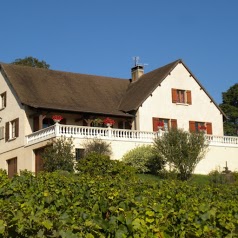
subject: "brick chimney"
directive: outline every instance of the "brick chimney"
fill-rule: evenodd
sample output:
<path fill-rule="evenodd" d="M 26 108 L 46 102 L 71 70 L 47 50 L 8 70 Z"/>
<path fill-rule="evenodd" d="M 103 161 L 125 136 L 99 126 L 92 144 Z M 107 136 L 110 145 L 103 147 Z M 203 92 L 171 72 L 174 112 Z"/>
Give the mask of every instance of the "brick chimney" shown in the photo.
<path fill-rule="evenodd" d="M 132 68 L 131 69 L 131 74 L 132 82 L 133 82 L 139 79 L 144 73 L 144 66 L 140 65 L 137 65 Z"/>

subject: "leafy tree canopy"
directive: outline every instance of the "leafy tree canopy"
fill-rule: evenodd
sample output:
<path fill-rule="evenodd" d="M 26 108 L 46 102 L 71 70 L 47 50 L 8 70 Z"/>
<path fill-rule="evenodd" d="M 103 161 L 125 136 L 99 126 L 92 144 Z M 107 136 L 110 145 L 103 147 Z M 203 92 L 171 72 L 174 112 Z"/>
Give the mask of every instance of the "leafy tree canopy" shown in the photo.
<path fill-rule="evenodd" d="M 222 93 L 223 103 L 221 104 L 220 105 L 221 108 L 227 116 L 228 118 L 224 123 L 224 131 L 225 135 L 236 136 L 237 136 L 238 126 L 238 83 L 231 87 L 225 92 Z"/>
<path fill-rule="evenodd" d="M 173 129 L 166 133 L 160 137 L 155 140 L 154 145 L 155 151 L 157 152 L 158 156 L 163 158 L 170 168 L 174 169 L 177 174 L 179 179 L 184 180 L 188 180 L 191 176 L 195 168 L 199 162 L 205 155 L 207 146 L 205 137 L 203 133 L 190 133 L 181 129 Z"/>
<path fill-rule="evenodd" d="M 42 60 L 43 61 L 40 61 L 36 58 L 34 58 L 30 56 L 31 57 L 26 57 L 23 59 L 20 58 L 15 60 L 15 61 L 11 63 L 17 65 L 31 66 L 29 67 L 42 68 L 49 69 L 50 67 L 50 65 L 46 63 L 46 62 Z"/>

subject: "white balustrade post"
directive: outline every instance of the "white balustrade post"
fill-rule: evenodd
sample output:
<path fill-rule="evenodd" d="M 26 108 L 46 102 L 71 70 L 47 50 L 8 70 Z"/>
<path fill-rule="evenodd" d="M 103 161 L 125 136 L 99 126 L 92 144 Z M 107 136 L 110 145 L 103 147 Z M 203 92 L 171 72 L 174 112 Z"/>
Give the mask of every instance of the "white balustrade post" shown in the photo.
<path fill-rule="evenodd" d="M 108 137 L 111 138 L 112 136 L 112 128 L 110 127 L 108 127 Z"/>
<path fill-rule="evenodd" d="M 59 123 L 56 122 L 55 125 L 55 134 L 57 136 L 55 137 L 60 136 L 60 127 Z"/>

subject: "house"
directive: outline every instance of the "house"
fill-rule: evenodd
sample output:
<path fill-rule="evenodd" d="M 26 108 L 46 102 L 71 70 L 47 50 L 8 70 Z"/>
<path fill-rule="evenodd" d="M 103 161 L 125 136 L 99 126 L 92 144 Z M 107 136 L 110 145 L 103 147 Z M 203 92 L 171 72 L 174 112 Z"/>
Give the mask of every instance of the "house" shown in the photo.
<path fill-rule="evenodd" d="M 145 73 L 142 65 L 135 65 L 131 70 L 131 79 L 124 79 L 58 71 L 2 63 L 0 69 L 0 168 L 7 170 L 10 176 L 24 169 L 37 172 L 41 169 L 41 158 L 40 154 L 50 139 L 64 136 L 73 138 L 76 151 L 76 155 L 80 157 L 80 152 L 83 148 L 85 140 L 97 137 L 108 141 L 112 144 L 113 159 L 120 159 L 125 152 L 142 144 L 151 144 L 158 133 L 158 125 L 162 125 L 162 130 L 166 131 L 170 128 L 182 128 L 188 131 L 197 131 L 205 128 L 210 147 L 215 146 L 209 153 L 213 156 L 217 156 L 221 159 L 207 157 L 205 162 L 197 172 L 202 173 L 207 173 L 209 169 L 213 169 L 218 166 L 222 167 L 228 154 L 233 168 L 238 168 L 236 157 L 238 150 L 238 138 L 223 136 L 223 119 L 225 115 L 209 94 L 181 59 L 147 73 Z M 94 122 L 107 117 L 112 118 L 115 122 L 112 128 L 103 126 L 97 127 Z M 61 115 L 64 119 L 55 124 L 52 119 L 52 115 Z"/>

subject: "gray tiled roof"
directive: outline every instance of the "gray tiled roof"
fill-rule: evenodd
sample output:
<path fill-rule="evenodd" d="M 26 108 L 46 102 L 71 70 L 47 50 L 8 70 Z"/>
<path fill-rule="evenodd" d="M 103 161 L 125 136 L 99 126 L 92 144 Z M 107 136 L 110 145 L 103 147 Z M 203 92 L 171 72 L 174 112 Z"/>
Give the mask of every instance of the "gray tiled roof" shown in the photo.
<path fill-rule="evenodd" d="M 61 110 L 75 112 L 93 113 L 120 116 L 133 116 L 135 112 L 168 75 L 174 69 L 178 63 L 182 63 L 192 76 L 192 74 L 183 62 L 179 59 L 171 63 L 143 75 L 137 81 L 130 83 L 129 80 L 117 78 L 74 73 L 37 68 L 1 63 L 1 70 L 12 86 L 20 100 L 21 103 L 36 108 Z M 221 112 L 225 117 L 225 115 L 197 79 L 193 76 L 197 82 Z"/>
<path fill-rule="evenodd" d="M 125 116 L 126 114 L 118 110 L 119 103 L 129 84 L 129 80 L 125 80 L 116 78 L 105 77 L 90 75 L 64 72 L 30 67 L 7 64 L 1 64 L 4 73 L 10 82 L 21 102 L 26 105 L 37 108 L 53 109 L 80 112 L 89 112 L 113 115 Z"/>

